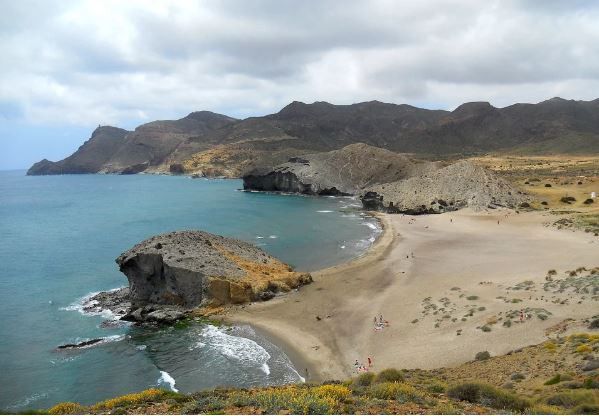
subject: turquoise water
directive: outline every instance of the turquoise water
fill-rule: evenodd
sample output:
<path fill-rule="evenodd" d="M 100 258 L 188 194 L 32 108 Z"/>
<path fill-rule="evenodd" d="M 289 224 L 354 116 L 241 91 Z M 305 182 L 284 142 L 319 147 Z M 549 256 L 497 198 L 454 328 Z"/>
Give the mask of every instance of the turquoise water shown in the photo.
<path fill-rule="evenodd" d="M 93 292 L 126 286 L 126 278 L 119 272 L 114 260 L 120 253 L 141 240 L 158 233 L 181 229 L 201 229 L 251 242 L 300 270 L 314 270 L 348 260 L 367 249 L 378 231 L 376 222 L 359 211 L 359 201 L 346 198 L 321 198 L 240 192 L 241 180 L 206 180 L 154 175 L 115 176 L 111 175 L 78 175 L 27 177 L 23 171 L 0 172 L 0 391 L 0 408 L 12 412 L 24 409 L 47 407 L 61 401 L 94 402 L 109 397 L 156 386 L 188 392 L 221 385 L 247 386 L 283 383 L 302 379 L 283 352 L 246 326 L 226 329 L 198 324 L 183 329 L 167 328 L 152 331 L 133 327 L 106 327 L 106 316 L 88 316 L 78 311 L 82 298 Z M 57 345 L 99 337 L 106 339 L 102 344 L 78 351 L 56 352 Z"/>

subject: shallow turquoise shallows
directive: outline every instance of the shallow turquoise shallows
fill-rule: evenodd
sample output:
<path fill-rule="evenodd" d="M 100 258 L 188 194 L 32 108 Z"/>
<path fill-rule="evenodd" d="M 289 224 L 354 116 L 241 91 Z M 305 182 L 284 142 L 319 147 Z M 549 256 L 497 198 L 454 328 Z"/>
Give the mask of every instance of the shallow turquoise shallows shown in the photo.
<path fill-rule="evenodd" d="M 300 381 L 301 376 L 280 349 L 255 333 L 251 327 L 219 328 L 198 323 L 188 327 L 153 330 L 114 325 L 106 314 L 91 316 L 80 313 L 81 299 L 93 292 L 125 286 L 127 282 L 113 261 L 119 254 L 136 243 L 155 234 L 179 229 L 199 229 L 251 242 L 300 270 L 314 270 L 343 262 L 360 254 L 371 244 L 379 230 L 376 221 L 359 211 L 360 202 L 349 198 L 321 198 L 240 192 L 241 180 L 208 180 L 149 175 L 120 176 L 106 175 L 78 175 L 27 177 L 22 170 L 0 173 L 0 410 L 13 412 L 30 408 L 44 408 L 61 401 L 74 401 L 86 404 L 155 386 L 187 392 L 223 385 L 241 386 L 264 385 Z M 103 337 L 103 342 L 82 350 L 63 352 L 54 350 L 58 345 Z"/>

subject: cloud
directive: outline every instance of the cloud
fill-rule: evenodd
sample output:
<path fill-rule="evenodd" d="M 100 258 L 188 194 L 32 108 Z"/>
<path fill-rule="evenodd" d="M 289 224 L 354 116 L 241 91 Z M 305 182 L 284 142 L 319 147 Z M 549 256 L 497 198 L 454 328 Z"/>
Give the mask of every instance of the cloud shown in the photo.
<path fill-rule="evenodd" d="M 599 5 L 591 2 L 563 2 L 446 0 L 434 2 L 358 1 L 203 1 L 165 0 L 151 3 L 143 0 L 110 1 L 32 1 L 4 2 L 0 22 L 0 46 L 4 64 L 0 68 L 0 118 L 33 123 L 107 124 L 124 125 L 159 118 L 177 117 L 195 110 L 207 109 L 238 117 L 270 113 L 294 100 L 348 103 L 374 99 L 439 108 L 453 108 L 466 100 L 486 100 L 500 106 L 518 102 L 536 102 L 556 95 L 578 99 L 594 99 L 599 83 Z"/>

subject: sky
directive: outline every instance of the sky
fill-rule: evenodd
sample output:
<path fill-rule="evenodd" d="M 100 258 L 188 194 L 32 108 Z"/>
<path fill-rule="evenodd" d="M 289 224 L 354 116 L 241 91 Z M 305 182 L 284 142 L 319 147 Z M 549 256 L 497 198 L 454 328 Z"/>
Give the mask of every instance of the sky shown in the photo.
<path fill-rule="evenodd" d="M 326 101 L 340 105 L 373 100 L 450 110 L 467 101 L 488 101 L 499 108 L 518 102 L 537 102 L 556 96 L 569 99 L 586 100 L 599 98 L 599 2 L 544 0 L 535 1 L 449 0 L 444 1 L 346 0 L 271 0 L 267 1 L 109 0 L 0 0 L 0 169 L 26 168 L 43 157 L 54 161 L 68 156 L 89 137 L 96 126 L 108 124 L 130 129 L 151 120 L 180 118 L 193 111 L 208 110 L 239 118 L 274 113 L 294 100 L 306 102 Z"/>

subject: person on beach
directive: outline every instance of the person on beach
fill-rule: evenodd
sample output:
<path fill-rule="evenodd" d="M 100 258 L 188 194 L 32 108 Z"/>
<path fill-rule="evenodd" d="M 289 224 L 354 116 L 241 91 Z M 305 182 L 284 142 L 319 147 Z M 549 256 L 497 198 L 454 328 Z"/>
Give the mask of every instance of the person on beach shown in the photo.
<path fill-rule="evenodd" d="M 379 317 L 379 324 L 382 325 L 384 324 L 384 322 L 382 314 L 380 314 Z"/>
<path fill-rule="evenodd" d="M 372 361 L 370 357 L 367 358 L 368 364 L 369 369 L 372 365 Z"/>
<path fill-rule="evenodd" d="M 360 365 L 358 360 L 356 360 L 354 364 L 356 371 L 358 371 L 360 366 Z"/>
<path fill-rule="evenodd" d="M 524 320 L 524 313 L 523 309 L 521 309 L 520 314 L 520 322 L 523 322 Z"/>

